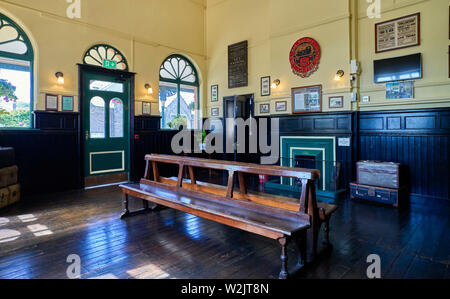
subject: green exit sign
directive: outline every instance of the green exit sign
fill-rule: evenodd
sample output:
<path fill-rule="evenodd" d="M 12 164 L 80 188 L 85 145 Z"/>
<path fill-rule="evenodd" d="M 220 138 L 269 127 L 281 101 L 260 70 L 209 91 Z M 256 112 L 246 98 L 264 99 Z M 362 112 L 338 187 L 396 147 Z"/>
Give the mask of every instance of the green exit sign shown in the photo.
<path fill-rule="evenodd" d="M 116 69 L 117 67 L 117 62 L 110 60 L 105 59 L 104 61 L 103 59 L 103 67 L 112 69 Z"/>

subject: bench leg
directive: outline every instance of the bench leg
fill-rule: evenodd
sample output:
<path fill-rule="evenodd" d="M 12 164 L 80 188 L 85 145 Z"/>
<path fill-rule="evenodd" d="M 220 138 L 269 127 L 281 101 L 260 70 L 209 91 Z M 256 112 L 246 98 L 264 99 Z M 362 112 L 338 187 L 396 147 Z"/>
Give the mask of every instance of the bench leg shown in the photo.
<path fill-rule="evenodd" d="M 330 246 L 331 244 L 329 237 L 330 227 L 330 218 L 326 218 L 325 222 L 324 223 L 324 243 L 326 246 Z"/>
<path fill-rule="evenodd" d="M 120 215 L 120 219 L 123 219 L 130 215 L 129 206 L 129 198 L 128 194 L 125 194 L 124 192 L 124 199 L 123 204 L 124 210 L 121 216 Z"/>
<path fill-rule="evenodd" d="M 129 209 L 129 196 L 128 194 L 124 194 L 124 199 L 123 203 L 124 207 L 124 211 L 120 217 L 120 219 L 125 219 L 125 218 L 140 214 L 147 213 L 147 212 L 155 210 L 158 206 L 156 206 L 152 208 L 149 207 L 149 202 L 145 200 L 142 200 L 143 206 L 143 208 L 139 210 L 131 212 Z"/>
<path fill-rule="evenodd" d="M 309 245 L 308 254 L 308 262 L 314 262 L 317 256 L 318 252 L 318 239 L 320 230 L 321 222 L 313 224 L 312 224 L 311 228 L 308 231 L 308 241 Z"/>
<path fill-rule="evenodd" d="M 299 269 L 306 265 L 307 261 L 307 238 L 306 231 L 299 236 L 299 237 L 295 239 L 297 247 L 299 252 L 298 256 L 297 269 Z"/>
<path fill-rule="evenodd" d="M 290 276 L 289 275 L 287 268 L 287 263 L 288 259 L 287 252 L 287 238 L 285 237 L 283 238 L 278 239 L 279 244 L 280 243 L 282 251 L 280 256 L 282 264 L 281 269 L 281 271 L 279 275 L 279 279 L 286 279 Z"/>

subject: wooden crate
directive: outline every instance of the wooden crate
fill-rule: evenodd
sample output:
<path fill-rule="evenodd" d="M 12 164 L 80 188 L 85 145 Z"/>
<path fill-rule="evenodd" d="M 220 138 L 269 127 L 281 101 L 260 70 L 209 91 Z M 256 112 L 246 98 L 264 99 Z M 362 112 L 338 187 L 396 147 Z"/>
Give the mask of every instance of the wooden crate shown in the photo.
<path fill-rule="evenodd" d="M 8 187 L 9 193 L 9 198 L 8 205 L 10 205 L 19 201 L 20 199 L 20 185 L 18 184 L 11 186 Z"/>
<path fill-rule="evenodd" d="M 4 188 L 12 185 L 16 185 L 18 182 L 18 167 L 16 166 L 11 166 L 13 167 L 9 167 L 1 169 L 0 170 L 0 188 Z"/>
<path fill-rule="evenodd" d="M 9 205 L 9 194 L 10 192 L 8 188 L 4 188 L 0 189 L 0 208 L 3 208 Z"/>
<path fill-rule="evenodd" d="M 402 178 L 400 173 L 401 165 L 398 163 L 387 162 L 371 161 L 361 161 L 357 163 L 357 183 L 361 185 L 374 186 L 395 189 L 400 189 L 400 187 L 404 185 L 401 181 Z"/>

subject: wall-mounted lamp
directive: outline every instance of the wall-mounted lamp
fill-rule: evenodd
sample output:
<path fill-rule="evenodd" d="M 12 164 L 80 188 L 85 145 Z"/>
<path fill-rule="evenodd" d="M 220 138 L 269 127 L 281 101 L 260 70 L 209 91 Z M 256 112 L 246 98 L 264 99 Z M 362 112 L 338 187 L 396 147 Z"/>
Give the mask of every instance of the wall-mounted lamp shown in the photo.
<path fill-rule="evenodd" d="M 335 80 L 337 81 L 341 80 L 341 79 L 345 74 L 346 73 L 342 70 L 338 70 L 335 76 Z"/>
<path fill-rule="evenodd" d="M 147 89 L 147 94 L 149 94 L 149 95 L 153 93 L 153 91 L 151 85 L 147 83 L 146 85 L 145 83 L 145 89 Z"/>
<path fill-rule="evenodd" d="M 280 84 L 282 82 L 278 79 L 274 80 L 271 86 L 272 89 L 276 89 Z"/>
<path fill-rule="evenodd" d="M 62 72 L 59 72 L 55 73 L 55 75 L 57 79 L 57 83 L 62 85 L 63 83 L 64 85 L 65 79 L 64 81 L 64 76 Z"/>

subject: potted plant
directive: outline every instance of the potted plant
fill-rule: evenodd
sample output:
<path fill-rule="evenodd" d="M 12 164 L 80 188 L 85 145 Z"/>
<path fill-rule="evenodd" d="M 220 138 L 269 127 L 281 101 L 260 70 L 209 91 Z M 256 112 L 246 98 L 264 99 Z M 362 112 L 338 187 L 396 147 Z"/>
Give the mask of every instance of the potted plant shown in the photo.
<path fill-rule="evenodd" d="M 202 151 L 206 149 L 206 144 L 208 139 L 207 138 L 207 133 L 204 129 L 202 132 L 202 134 L 196 134 L 196 140 L 199 145 L 199 147 Z"/>
<path fill-rule="evenodd" d="M 182 126 L 185 128 L 187 128 L 187 119 L 181 116 L 182 115 L 177 115 L 172 121 L 168 123 L 168 125 L 171 129 L 176 130 L 180 130 L 180 126 Z"/>

